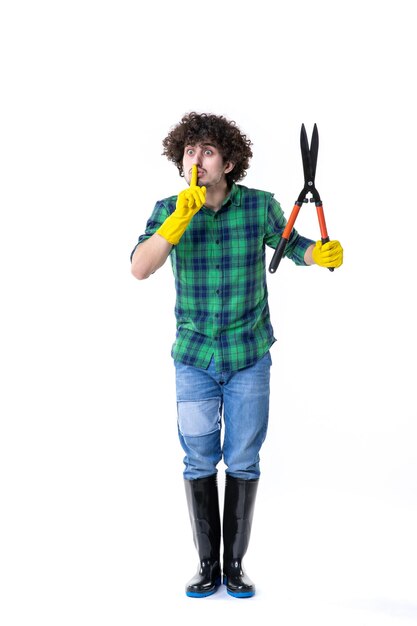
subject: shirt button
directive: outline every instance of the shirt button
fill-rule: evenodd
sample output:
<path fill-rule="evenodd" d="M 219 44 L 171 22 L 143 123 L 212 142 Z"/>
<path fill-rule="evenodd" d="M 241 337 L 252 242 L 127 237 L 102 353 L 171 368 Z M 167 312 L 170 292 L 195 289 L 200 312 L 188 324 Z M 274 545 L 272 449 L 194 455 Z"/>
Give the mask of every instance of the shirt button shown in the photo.
<path fill-rule="evenodd" d="M 219 313 L 215 313 L 215 317 L 218 318 L 219 317 Z"/>
<path fill-rule="evenodd" d="M 216 294 L 220 294 L 220 289 L 217 289 L 216 292 Z"/>
<path fill-rule="evenodd" d="M 218 240 L 216 240 L 216 244 L 219 244 L 221 242 Z"/>
<path fill-rule="evenodd" d="M 216 269 L 220 269 L 220 265 L 216 265 Z"/>

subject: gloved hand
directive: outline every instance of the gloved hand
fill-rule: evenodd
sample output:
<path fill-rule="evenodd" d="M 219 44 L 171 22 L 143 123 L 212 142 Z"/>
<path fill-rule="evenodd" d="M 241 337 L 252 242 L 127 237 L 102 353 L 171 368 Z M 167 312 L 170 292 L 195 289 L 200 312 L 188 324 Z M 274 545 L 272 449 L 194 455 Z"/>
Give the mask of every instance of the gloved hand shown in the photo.
<path fill-rule="evenodd" d="M 206 187 L 201 187 L 197 186 L 197 166 L 193 164 L 190 187 L 179 193 L 177 200 L 175 211 L 166 219 L 162 225 L 156 232 L 173 245 L 177 245 L 194 215 L 198 212 L 205 203 L 206 195 Z"/>
<path fill-rule="evenodd" d="M 341 266 L 343 262 L 343 249 L 339 241 L 333 240 L 324 244 L 320 241 L 317 241 L 312 253 L 313 260 L 317 265 L 328 268 L 332 267 L 336 268 Z"/>

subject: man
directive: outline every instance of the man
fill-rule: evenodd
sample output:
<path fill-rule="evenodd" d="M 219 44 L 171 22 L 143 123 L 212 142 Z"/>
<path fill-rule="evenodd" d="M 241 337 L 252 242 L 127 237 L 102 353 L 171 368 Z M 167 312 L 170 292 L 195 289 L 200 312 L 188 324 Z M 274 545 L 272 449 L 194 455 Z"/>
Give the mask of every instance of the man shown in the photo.
<path fill-rule="evenodd" d="M 185 454 L 184 481 L 194 540 L 200 560 L 196 576 L 187 584 L 186 595 L 193 597 L 204 597 L 215 592 L 221 582 L 220 546 L 221 530 L 217 484 L 217 465 L 222 458 L 227 465 L 223 521 L 223 580 L 230 595 L 240 598 L 254 596 L 255 586 L 243 570 L 242 561 L 248 547 L 259 478 L 259 452 L 266 435 L 269 409 L 270 349 L 275 340 L 269 314 L 265 264 L 265 245 L 276 248 L 286 223 L 282 210 L 271 193 L 251 189 L 235 184 L 245 176 L 252 154 L 250 141 L 233 122 L 221 116 L 192 113 L 184 116 L 163 141 L 164 155 L 174 162 L 190 186 L 179 194 L 158 202 L 131 256 L 133 276 L 145 280 L 170 258 L 175 279 L 177 332 L 172 354 L 175 363 L 179 438 Z M 339 242 L 333 241 L 323 245 L 301 236 L 293 229 L 284 254 L 298 265 L 317 265 L 336 268 L 342 264 L 343 252 Z M 221 440 L 222 418 L 225 438 Z"/>

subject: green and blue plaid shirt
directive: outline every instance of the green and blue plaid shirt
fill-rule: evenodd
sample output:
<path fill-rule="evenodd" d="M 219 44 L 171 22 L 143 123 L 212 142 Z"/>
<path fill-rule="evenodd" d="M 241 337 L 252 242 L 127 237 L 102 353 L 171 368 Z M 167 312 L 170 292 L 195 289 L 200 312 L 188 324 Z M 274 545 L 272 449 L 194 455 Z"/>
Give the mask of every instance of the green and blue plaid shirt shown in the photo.
<path fill-rule="evenodd" d="M 276 247 L 286 223 L 285 217 L 279 204 L 270 193 L 234 184 L 220 210 L 216 212 L 204 207 L 194 216 L 178 245 L 173 247 L 170 256 L 175 279 L 176 295 L 175 313 L 177 322 L 176 339 L 172 348 L 172 358 L 183 363 L 206 369 L 213 355 L 218 372 L 232 372 L 251 366 L 266 353 L 275 341 L 269 313 L 265 260 L 265 245 Z M 153 212 L 147 223 L 145 233 L 139 237 L 137 246 L 154 234 L 169 215 L 175 210 L 177 195 L 157 202 Z M 304 256 L 306 250 L 314 241 L 300 236 L 294 228 L 284 254 L 298 265 L 305 265 Z"/>

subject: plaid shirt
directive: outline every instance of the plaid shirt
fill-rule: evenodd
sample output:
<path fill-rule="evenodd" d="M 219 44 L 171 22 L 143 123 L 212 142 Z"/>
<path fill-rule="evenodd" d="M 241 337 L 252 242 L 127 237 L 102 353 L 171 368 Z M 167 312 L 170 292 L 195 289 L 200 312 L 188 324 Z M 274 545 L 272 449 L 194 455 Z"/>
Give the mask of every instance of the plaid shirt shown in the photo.
<path fill-rule="evenodd" d="M 276 247 L 286 223 L 281 207 L 271 193 L 252 189 L 234 184 L 220 210 L 216 212 L 204 207 L 194 216 L 177 246 L 173 247 L 170 255 L 177 293 L 175 311 L 177 323 L 176 339 L 172 348 L 172 357 L 182 363 L 206 369 L 213 355 L 218 372 L 230 372 L 251 366 L 266 353 L 275 341 L 269 313 L 265 263 L 265 245 Z M 157 202 L 153 212 L 147 223 L 145 234 L 140 236 L 137 245 L 153 235 L 168 216 L 175 210 L 177 195 Z M 301 236 L 293 229 L 284 254 L 298 265 L 305 265 L 304 252 L 314 242 Z"/>

